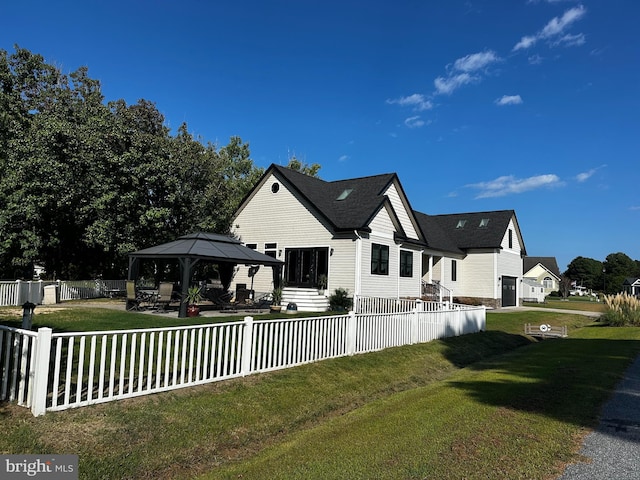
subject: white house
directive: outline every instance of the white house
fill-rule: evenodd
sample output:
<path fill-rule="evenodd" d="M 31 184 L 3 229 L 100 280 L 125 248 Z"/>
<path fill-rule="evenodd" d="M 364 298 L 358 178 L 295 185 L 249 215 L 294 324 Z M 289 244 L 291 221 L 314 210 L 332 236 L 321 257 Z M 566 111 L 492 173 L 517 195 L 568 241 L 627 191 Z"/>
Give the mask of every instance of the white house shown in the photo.
<path fill-rule="evenodd" d="M 413 210 L 397 175 L 393 173 L 329 182 L 272 164 L 240 205 L 233 219 L 232 232 L 247 246 L 286 262 L 281 276 L 286 287 L 284 302 L 293 296 L 309 310 L 327 308 L 326 298 L 317 289 L 326 278 L 326 296 L 337 288 L 344 288 L 354 297 L 419 298 L 433 291 L 450 293 L 460 301 L 468 301 L 494 307 L 516 305 L 521 297 L 522 259 L 526 252 L 514 210 L 446 215 L 427 215 Z M 235 284 L 252 284 L 257 294 L 273 290 L 274 279 L 270 272 L 258 271 L 251 280 L 248 267 L 239 267 L 234 279 Z"/>
<path fill-rule="evenodd" d="M 540 257 L 526 256 L 523 261 L 523 265 L 524 277 L 532 280 L 543 285 L 545 296 L 560 289 L 560 279 L 561 275 L 555 257 Z"/>

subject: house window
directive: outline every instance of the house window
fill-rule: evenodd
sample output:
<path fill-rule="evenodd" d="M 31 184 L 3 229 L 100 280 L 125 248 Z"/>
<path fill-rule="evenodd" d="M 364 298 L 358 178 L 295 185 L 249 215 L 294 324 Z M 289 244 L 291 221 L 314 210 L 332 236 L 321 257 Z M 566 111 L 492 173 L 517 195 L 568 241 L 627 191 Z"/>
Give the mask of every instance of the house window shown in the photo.
<path fill-rule="evenodd" d="M 265 249 L 264 253 L 269 256 L 276 258 L 277 256 L 277 243 L 265 243 Z"/>
<path fill-rule="evenodd" d="M 510 249 L 513 248 L 513 233 L 512 229 L 509 229 L 508 232 L 508 246 Z"/>
<path fill-rule="evenodd" d="M 245 244 L 246 247 L 251 249 L 256 250 L 257 248 L 257 244 L 255 243 L 249 243 Z"/>
<path fill-rule="evenodd" d="M 400 253 L 400 277 L 413 277 L 413 252 L 401 250 Z"/>
<path fill-rule="evenodd" d="M 456 260 L 452 260 L 451 263 L 451 280 L 453 281 L 457 281 L 457 262 Z"/>
<path fill-rule="evenodd" d="M 545 289 L 552 289 L 554 285 L 553 286 L 553 281 L 551 277 L 545 277 L 543 281 L 543 285 Z"/>
<path fill-rule="evenodd" d="M 280 185 L 276 182 L 271 185 L 271 190 L 274 194 L 278 192 L 280 187 Z"/>
<path fill-rule="evenodd" d="M 372 244 L 371 263 L 371 273 L 378 275 L 388 275 L 389 271 L 388 267 L 389 263 L 389 247 L 385 245 L 376 244 Z"/>

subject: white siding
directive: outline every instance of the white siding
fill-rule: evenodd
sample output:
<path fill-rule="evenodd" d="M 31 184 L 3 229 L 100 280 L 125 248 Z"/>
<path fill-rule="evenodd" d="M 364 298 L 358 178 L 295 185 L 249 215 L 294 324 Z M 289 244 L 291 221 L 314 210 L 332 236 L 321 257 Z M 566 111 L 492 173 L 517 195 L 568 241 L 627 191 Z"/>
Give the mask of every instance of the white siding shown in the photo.
<path fill-rule="evenodd" d="M 238 214 L 233 223 L 232 230 L 244 243 L 257 243 L 257 250 L 264 253 L 264 243 L 277 243 L 277 250 L 282 253 L 276 258 L 284 261 L 285 248 L 320 247 L 333 248 L 334 252 L 329 258 L 329 284 L 326 291 L 331 292 L 338 286 L 349 289 L 353 294 L 354 282 L 354 262 L 355 242 L 351 239 L 334 239 L 330 231 L 313 215 L 309 206 L 304 204 L 303 200 L 298 198 L 273 176 L 266 178 L 264 184 L 254 192 L 254 196 Z M 254 279 L 254 289 L 258 293 L 270 292 L 273 288 L 271 267 L 262 267 Z M 239 266 L 232 287 L 237 283 L 245 283 L 250 286 L 251 280 L 246 273 L 248 269 L 244 266 Z M 277 193 L 272 193 L 272 185 L 277 182 L 280 187 Z"/>
<path fill-rule="evenodd" d="M 487 298 L 496 298 L 496 293 L 497 273 L 495 267 L 495 259 L 496 253 L 493 251 L 486 251 L 482 252 L 474 252 L 467 255 L 463 261 L 462 273 L 459 266 L 458 278 L 463 280 L 458 282 L 460 286 L 453 292 L 457 296 Z"/>
<path fill-rule="evenodd" d="M 385 193 L 388 196 L 403 229 L 408 238 L 417 239 L 419 238 L 417 231 L 410 218 L 410 215 L 405 204 L 402 200 L 399 192 L 395 183 L 389 187 Z"/>

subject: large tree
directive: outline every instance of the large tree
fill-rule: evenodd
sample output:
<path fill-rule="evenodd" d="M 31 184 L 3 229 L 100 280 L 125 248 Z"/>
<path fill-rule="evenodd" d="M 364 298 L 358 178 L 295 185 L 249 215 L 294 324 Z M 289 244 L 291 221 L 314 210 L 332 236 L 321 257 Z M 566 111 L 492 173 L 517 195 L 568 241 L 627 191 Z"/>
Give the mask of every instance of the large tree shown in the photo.
<path fill-rule="evenodd" d="M 48 273 L 64 278 L 85 278 L 96 275 L 122 276 L 127 269 L 127 253 L 199 229 L 227 234 L 234 210 L 262 172 L 250 159 L 249 146 L 237 136 L 220 149 L 192 137 L 184 123 L 173 137 L 162 115 L 152 102 L 142 99 L 132 106 L 121 100 L 105 102 L 99 82 L 89 77 L 85 67 L 65 76 L 41 56 L 17 47 L 12 55 L 0 49 L 0 262 L 0 277 L 22 276 L 35 261 L 43 263 Z"/>
<path fill-rule="evenodd" d="M 602 262 L 594 259 L 579 256 L 572 260 L 564 274 L 567 277 L 578 284 L 589 289 L 600 290 L 602 289 Z"/>

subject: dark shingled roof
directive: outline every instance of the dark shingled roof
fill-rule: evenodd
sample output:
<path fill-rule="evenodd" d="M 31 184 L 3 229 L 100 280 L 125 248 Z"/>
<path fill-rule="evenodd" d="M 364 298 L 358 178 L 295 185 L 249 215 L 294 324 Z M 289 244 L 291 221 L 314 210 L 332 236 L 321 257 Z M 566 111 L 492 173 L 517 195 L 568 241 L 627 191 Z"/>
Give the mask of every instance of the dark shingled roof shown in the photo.
<path fill-rule="evenodd" d="M 499 211 L 463 213 L 459 214 L 435 215 L 432 217 L 438 224 L 443 231 L 448 235 L 457 247 L 463 250 L 474 248 L 500 248 L 504 235 L 507 230 L 510 221 L 515 215 L 514 210 L 502 210 Z M 482 220 L 488 220 L 487 226 L 480 226 Z M 466 221 L 463 227 L 459 227 L 460 221 Z"/>
<path fill-rule="evenodd" d="M 525 273 L 532 269 L 538 264 L 542 264 L 545 268 L 554 274 L 559 277 L 561 276 L 560 271 L 558 267 L 557 262 L 555 257 L 536 257 L 530 256 L 523 258 L 523 269 Z"/>
<path fill-rule="evenodd" d="M 336 231 L 366 230 L 373 217 L 388 200 L 384 193 L 393 182 L 397 182 L 400 190 L 402 187 L 396 174 L 392 173 L 328 182 L 321 179 L 309 176 L 288 168 L 272 164 L 265 173 L 264 178 L 272 173 L 288 184 L 290 188 L 312 205 Z M 415 242 L 440 251 L 462 254 L 464 250 L 472 248 L 499 248 L 510 221 L 516 215 L 513 210 L 443 215 L 427 215 L 416 211 L 412 212 L 425 241 Z M 490 219 L 486 227 L 479 227 L 481 219 Z M 338 200 L 339 196 L 347 190 L 352 190 L 344 199 Z M 460 220 L 467 220 L 464 228 L 456 228 Z"/>
<path fill-rule="evenodd" d="M 386 174 L 329 182 L 303 174 L 285 167 L 271 165 L 272 169 L 289 182 L 294 189 L 311 203 L 334 227 L 338 231 L 347 231 L 366 228 L 372 217 L 386 201 L 385 190 L 396 179 L 396 174 Z M 346 189 L 352 189 L 351 193 L 343 200 L 336 200 Z"/>
<path fill-rule="evenodd" d="M 435 216 L 425 214 L 420 212 L 414 211 L 414 213 L 425 238 L 427 246 L 435 250 L 439 250 L 459 254 L 464 253 L 455 244 L 449 235 L 443 230 Z"/>

